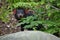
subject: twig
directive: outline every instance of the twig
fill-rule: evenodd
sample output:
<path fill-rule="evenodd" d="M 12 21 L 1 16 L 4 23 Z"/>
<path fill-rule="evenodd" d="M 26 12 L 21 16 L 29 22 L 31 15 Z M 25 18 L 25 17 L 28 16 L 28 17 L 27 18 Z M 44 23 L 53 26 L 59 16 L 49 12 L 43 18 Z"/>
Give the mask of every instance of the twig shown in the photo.
<path fill-rule="evenodd" d="M 60 10 L 60 9 L 54 6 L 50 6 L 55 9 Z"/>

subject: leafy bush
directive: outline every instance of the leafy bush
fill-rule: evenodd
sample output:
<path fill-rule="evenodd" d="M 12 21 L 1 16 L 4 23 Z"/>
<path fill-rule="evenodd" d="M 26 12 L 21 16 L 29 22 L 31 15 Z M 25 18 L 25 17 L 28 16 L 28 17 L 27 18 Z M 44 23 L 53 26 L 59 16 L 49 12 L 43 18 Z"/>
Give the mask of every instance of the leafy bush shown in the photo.
<path fill-rule="evenodd" d="M 7 0 L 8 4 L 9 2 L 8 10 L 12 11 L 14 8 L 21 7 L 30 8 L 35 11 L 35 12 L 34 16 L 30 16 L 26 18 L 23 18 L 19 21 L 22 21 L 15 26 L 19 26 L 19 25 L 27 23 L 27 24 L 30 23 L 29 25 L 25 25 L 24 28 L 33 28 L 35 31 L 35 29 L 38 24 L 42 24 L 44 27 L 43 28 L 45 29 L 41 29 L 41 31 L 48 32 L 48 33 L 52 33 L 52 34 L 56 32 L 60 32 L 60 0 L 39 0 L 41 1 L 38 0 L 40 2 L 34 2 L 37 1 L 37 0 L 29 0 L 31 1 L 25 0 Z M 2 19 L 4 20 L 5 19 L 3 18 L 7 15 L 3 14 L 1 15 L 6 15 L 4 16 L 3 17 Z M 5 14 L 6 11 L 4 12 Z M 9 10 L 9 8 L 10 8 L 10 9 Z M 7 11 L 7 12 L 8 12 L 9 11 Z M 35 21 L 34 22 L 34 20 L 35 20 Z"/>
<path fill-rule="evenodd" d="M 60 14 L 59 14 L 60 12 L 59 11 L 60 11 L 59 6 L 57 4 L 59 4 L 59 3 L 57 3 L 56 4 L 54 2 L 58 2 L 60 0 L 56 1 L 56 0 L 50 0 L 49 2 L 48 0 L 45 1 L 45 0 L 42 0 L 41 2 L 38 2 L 38 5 L 36 5 L 37 3 L 35 4 L 35 6 L 33 6 L 34 5 L 34 2 L 33 5 L 30 6 L 27 6 L 27 7 L 31 7 L 31 9 L 33 9 L 35 11 L 35 16 L 33 17 L 31 16 L 31 17 L 23 18 L 20 21 L 23 21 L 20 23 L 18 25 L 24 24 L 24 23 L 30 23 L 29 25 L 26 25 L 24 28 L 36 28 L 36 27 L 38 24 L 42 24 L 44 26 L 44 29 L 41 29 L 42 32 L 44 30 L 45 32 L 52 33 L 52 34 L 58 31 L 60 32 L 60 23 L 59 23 L 60 21 L 59 21 L 60 19 L 59 18 L 60 18 L 60 16 L 59 16 Z M 33 20 L 36 18 L 36 21 Z M 28 5 L 32 3 L 27 4 Z M 24 4 L 26 6 L 26 5 L 23 3 L 22 4 Z M 32 8 L 31 6 L 33 6 Z M 16 4 L 17 5 L 17 4 Z M 24 6 L 23 6 L 24 7 Z M 36 17 L 37 16 L 37 17 Z"/>
<path fill-rule="evenodd" d="M 0 3 L 2 3 L 0 10 L 0 20 L 2 20 L 4 22 L 8 22 L 9 21 L 9 17 L 8 17 L 10 13 L 10 11 L 9 13 L 10 9 L 9 11 L 7 7 L 8 5 L 5 1 Z M 2 1 L 3 1 L 4 0 L 2 0 Z"/>

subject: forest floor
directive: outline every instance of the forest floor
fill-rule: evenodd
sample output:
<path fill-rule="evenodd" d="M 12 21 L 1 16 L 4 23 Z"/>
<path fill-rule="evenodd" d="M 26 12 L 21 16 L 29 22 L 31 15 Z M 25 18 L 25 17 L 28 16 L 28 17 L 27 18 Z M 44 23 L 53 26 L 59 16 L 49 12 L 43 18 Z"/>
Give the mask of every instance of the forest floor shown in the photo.
<path fill-rule="evenodd" d="M 7 23 L 1 21 L 3 20 L 0 20 L 0 36 L 7 34 L 13 33 L 21 31 L 21 28 L 19 27 L 15 27 L 15 26 L 18 22 L 14 17 L 14 15 L 12 14 L 8 15 L 10 16 L 10 21 Z"/>

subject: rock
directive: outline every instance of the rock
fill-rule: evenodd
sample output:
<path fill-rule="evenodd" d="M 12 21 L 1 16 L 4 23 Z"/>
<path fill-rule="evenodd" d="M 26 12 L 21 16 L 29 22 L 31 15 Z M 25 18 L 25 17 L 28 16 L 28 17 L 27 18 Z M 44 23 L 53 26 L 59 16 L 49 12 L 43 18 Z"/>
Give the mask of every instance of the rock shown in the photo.
<path fill-rule="evenodd" d="M 0 36 L 0 40 L 60 40 L 60 38 L 57 37 L 53 35 L 49 34 L 39 31 L 22 31 L 24 32 L 19 32 L 6 35 L 2 36 Z"/>

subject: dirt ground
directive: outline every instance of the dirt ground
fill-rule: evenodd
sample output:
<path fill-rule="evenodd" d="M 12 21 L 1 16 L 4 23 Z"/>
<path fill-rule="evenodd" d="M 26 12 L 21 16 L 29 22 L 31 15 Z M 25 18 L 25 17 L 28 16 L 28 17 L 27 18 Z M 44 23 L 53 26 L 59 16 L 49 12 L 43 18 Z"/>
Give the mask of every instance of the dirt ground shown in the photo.
<path fill-rule="evenodd" d="M 14 15 L 12 14 L 8 15 L 10 16 L 10 19 L 8 23 L 2 22 L 2 20 L 0 20 L 0 36 L 7 34 L 18 32 L 22 29 L 19 27 L 14 26 L 19 22 L 14 18 Z"/>

